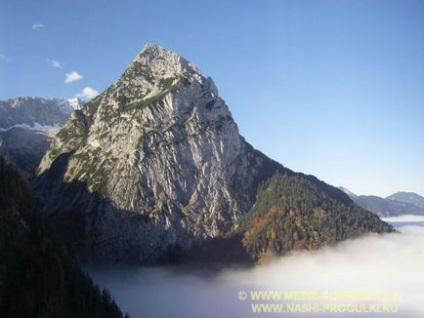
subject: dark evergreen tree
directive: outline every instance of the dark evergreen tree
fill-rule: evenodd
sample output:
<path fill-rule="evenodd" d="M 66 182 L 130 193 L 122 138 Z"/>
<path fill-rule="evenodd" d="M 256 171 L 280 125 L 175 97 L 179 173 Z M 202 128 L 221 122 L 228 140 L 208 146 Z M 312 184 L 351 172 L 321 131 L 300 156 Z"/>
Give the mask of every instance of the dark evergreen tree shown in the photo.
<path fill-rule="evenodd" d="M 40 213 L 28 185 L 22 180 L 17 172 L 0 157 L 0 317 L 124 317 L 107 290 L 100 291 L 87 274 L 82 271 L 75 259 L 71 256 L 66 247 L 58 238 L 48 219 Z"/>

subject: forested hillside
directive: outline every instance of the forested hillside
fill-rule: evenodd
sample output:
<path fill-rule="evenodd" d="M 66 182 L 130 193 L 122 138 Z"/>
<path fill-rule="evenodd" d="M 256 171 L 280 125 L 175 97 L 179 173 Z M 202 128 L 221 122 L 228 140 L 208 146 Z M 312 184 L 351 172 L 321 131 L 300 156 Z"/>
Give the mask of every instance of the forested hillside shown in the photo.
<path fill-rule="evenodd" d="M 46 217 L 40 214 L 36 203 L 29 188 L 14 169 L 0 158 L 0 305 L 0 317 L 123 317 L 122 313 L 113 300 L 107 290 L 101 291 L 79 267 L 77 262 L 68 252 L 66 247 L 58 238 Z"/>
<path fill-rule="evenodd" d="M 330 189 L 325 192 L 320 190 L 314 181 L 297 174 L 288 174 L 276 173 L 260 187 L 255 205 L 242 222 L 241 229 L 245 231 L 242 244 L 254 260 L 259 261 L 271 255 L 283 255 L 292 250 L 313 250 L 325 245 L 333 243 L 368 232 L 386 232 L 393 231 L 391 226 L 381 221 L 379 217 L 363 209 L 351 201 L 346 195 L 345 199 L 332 197 Z"/>

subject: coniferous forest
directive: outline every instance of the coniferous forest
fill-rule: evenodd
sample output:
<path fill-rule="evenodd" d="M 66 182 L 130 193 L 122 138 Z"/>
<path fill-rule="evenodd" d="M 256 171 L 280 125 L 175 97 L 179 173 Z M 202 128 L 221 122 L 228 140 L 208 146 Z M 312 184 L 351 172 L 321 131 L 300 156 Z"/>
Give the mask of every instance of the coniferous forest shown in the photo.
<path fill-rule="evenodd" d="M 259 189 L 256 203 L 243 220 L 241 228 L 244 233 L 242 244 L 253 259 L 257 262 L 261 261 L 272 255 L 283 255 L 293 250 L 315 250 L 325 245 L 332 244 L 345 239 L 369 232 L 376 232 L 380 233 L 393 231 L 391 226 L 381 221 L 378 216 L 372 214 L 358 206 L 347 197 L 329 197 L 333 194 L 330 188 L 327 192 L 319 191 L 316 183 L 321 181 L 313 177 L 296 174 L 278 172 L 261 185 Z M 341 193 L 334 190 L 334 195 Z"/>
<path fill-rule="evenodd" d="M 55 232 L 48 218 L 40 213 L 29 187 L 26 183 L 14 169 L 0 158 L 0 308 L 0 317 L 123 317 L 122 313 L 107 290 L 101 290 L 94 284 L 89 276 L 81 270 L 78 263 L 70 254 Z"/>

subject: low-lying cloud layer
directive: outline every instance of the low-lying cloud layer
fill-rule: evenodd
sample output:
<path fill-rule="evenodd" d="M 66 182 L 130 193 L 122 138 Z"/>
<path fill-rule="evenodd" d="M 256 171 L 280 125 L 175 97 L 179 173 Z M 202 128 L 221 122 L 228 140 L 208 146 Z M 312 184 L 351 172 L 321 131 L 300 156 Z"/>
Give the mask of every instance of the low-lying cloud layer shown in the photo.
<path fill-rule="evenodd" d="M 228 270 L 216 275 L 206 275 L 196 270 L 160 268 L 89 270 L 95 282 L 109 289 L 119 306 L 133 318 L 142 317 L 262 317 L 327 317 L 332 318 L 345 317 L 376 318 L 385 317 L 420 318 L 424 317 L 422 302 L 424 298 L 424 275 L 422 269 L 424 262 L 424 226 L 404 226 L 399 229 L 401 233 L 381 235 L 371 235 L 354 240 L 344 242 L 332 248 L 328 248 L 312 253 L 298 253 L 272 261 L 272 263 L 248 270 Z M 278 313 L 253 313 L 256 311 L 283 311 Z M 266 300 L 253 300 L 261 296 L 273 298 Z M 393 311 L 380 313 L 374 311 Z"/>

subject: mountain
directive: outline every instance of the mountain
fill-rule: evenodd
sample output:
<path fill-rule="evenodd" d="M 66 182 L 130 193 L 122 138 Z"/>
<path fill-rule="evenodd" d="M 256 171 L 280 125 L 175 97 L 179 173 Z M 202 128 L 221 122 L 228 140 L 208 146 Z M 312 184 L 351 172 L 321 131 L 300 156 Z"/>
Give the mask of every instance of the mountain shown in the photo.
<path fill-rule="evenodd" d="M 424 209 L 424 197 L 412 192 L 397 192 L 387 197 L 386 200 L 388 200 L 406 203 L 406 204 L 410 204 L 418 207 Z"/>
<path fill-rule="evenodd" d="M 396 193 L 386 198 L 382 198 L 377 196 L 372 196 L 362 195 L 358 196 L 353 194 L 347 189 L 343 187 L 338 187 L 349 195 L 352 200 L 365 209 L 370 211 L 381 217 L 396 216 L 409 214 L 416 215 L 424 215 L 424 208 L 419 205 L 424 198 L 415 193 L 401 192 Z"/>
<path fill-rule="evenodd" d="M 330 187 L 312 176 L 287 171 L 283 174 L 278 172 L 260 186 L 255 204 L 251 210 L 240 223 L 244 232 L 242 243 L 252 258 L 258 262 L 262 262 L 275 255 L 283 255 L 293 250 L 314 250 L 326 245 L 335 243 L 344 239 L 356 237 L 364 233 L 371 232 L 383 233 L 391 230 L 379 217 L 355 204 L 346 196 L 342 195 L 338 189 Z"/>
<path fill-rule="evenodd" d="M 345 193 L 351 198 L 353 198 L 357 196 L 357 195 L 348 189 L 342 186 L 339 186 L 338 188 Z"/>
<path fill-rule="evenodd" d="M 54 134 L 66 121 L 74 108 L 81 107 L 82 102 L 76 99 L 69 100 L 63 99 L 47 99 L 36 97 L 21 97 L 0 102 L 0 153 L 7 153 L 7 160 L 13 163 L 22 175 L 26 178 L 31 178 L 34 174 L 51 141 Z"/>
<path fill-rule="evenodd" d="M 241 248 L 241 239 L 255 218 L 247 217 L 258 198 L 258 187 L 278 173 L 284 179 L 299 178 L 319 193 L 311 208 L 322 207 L 324 216 L 329 211 L 325 209 L 329 200 L 334 200 L 349 211 L 354 207 L 353 202 L 341 191 L 313 177 L 296 174 L 253 148 L 240 134 L 227 105 L 220 97 L 212 79 L 204 77 L 194 65 L 175 53 L 149 43 L 136 57 L 118 80 L 104 92 L 78 110 L 74 110 L 65 125 L 56 135 L 40 165 L 35 189 L 45 211 L 56 217 L 63 225 L 63 232 L 82 257 L 99 262 L 153 263 L 182 251 L 193 249 L 206 242 L 238 238 Z M 391 227 L 378 220 L 379 227 L 365 226 L 361 231 L 390 231 Z M 282 207 L 278 213 L 286 215 L 290 212 Z M 360 214 L 355 214 L 358 224 L 362 224 Z M 298 211 L 305 214 L 311 211 Z"/>
<path fill-rule="evenodd" d="M 0 157 L 0 257 L 1 261 L 0 270 L 0 317 L 123 317 L 121 311 L 115 304 L 107 290 L 100 291 L 86 274 L 79 268 L 78 264 L 61 241 L 48 220 L 42 216 L 32 195 L 28 185 L 12 167 Z"/>
<path fill-rule="evenodd" d="M 42 131 L 38 131 L 19 128 L 14 128 L 2 133 L 0 131 L 0 154 L 5 153 L 3 157 L 9 162 L 11 162 L 24 178 L 29 179 L 34 176 L 36 168 L 37 168 L 42 158 L 49 146 L 52 138 L 49 134 Z"/>
<path fill-rule="evenodd" d="M 424 209 L 409 203 L 406 203 L 392 200 L 384 199 L 380 197 L 376 196 L 359 196 L 353 199 L 355 202 L 364 208 L 378 215 L 383 217 L 404 215 L 407 214 L 424 215 Z"/>

